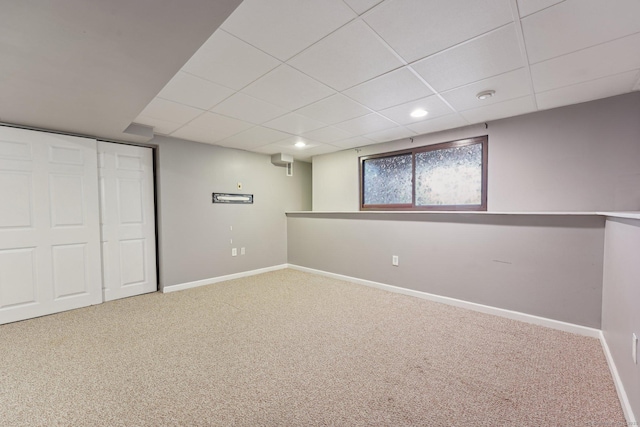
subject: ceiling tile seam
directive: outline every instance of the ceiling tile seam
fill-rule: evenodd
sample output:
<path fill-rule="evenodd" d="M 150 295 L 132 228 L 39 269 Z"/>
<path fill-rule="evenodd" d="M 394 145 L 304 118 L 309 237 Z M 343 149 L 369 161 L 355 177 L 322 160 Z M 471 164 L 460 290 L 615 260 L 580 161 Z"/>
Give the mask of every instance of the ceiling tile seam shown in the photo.
<path fill-rule="evenodd" d="M 264 73 L 258 76 L 254 79 L 240 88 L 241 89 L 236 89 L 198 75 L 185 71 L 182 67 L 179 71 L 185 72 L 185 73 L 201 79 L 215 84 L 226 88 L 234 91 L 234 94 L 241 91 L 283 64 L 284 62 L 248 42 L 233 34 L 219 27 L 217 31 L 221 31 L 238 40 L 256 49 L 274 59 L 278 62 L 278 65 L 270 69 Z M 211 107 L 211 108 L 215 108 L 219 103 Z M 186 65 L 186 63 L 182 66 Z"/>
<path fill-rule="evenodd" d="M 329 127 L 339 123 L 343 123 L 343 122 L 365 116 L 366 115 L 378 112 L 362 104 L 358 101 L 354 100 L 341 92 L 337 92 L 337 93 L 321 99 L 312 103 L 291 111 L 293 113 L 299 114 L 314 120 L 324 123 L 320 120 L 315 119 L 303 113 L 299 112 L 299 110 L 303 109 L 312 105 L 316 103 L 321 102 L 327 99 L 332 96 L 341 95 L 357 104 L 361 107 L 365 108 L 368 112 L 342 121 L 331 124 L 326 124 L 328 125 L 324 127 Z"/>
<path fill-rule="evenodd" d="M 237 90 L 235 89 L 207 78 L 193 73 L 185 70 L 182 67 L 172 78 L 174 77 L 180 72 L 187 74 L 191 76 L 205 81 L 225 88 L 233 91 L 236 92 Z M 186 65 L 186 63 L 182 66 Z"/>
<path fill-rule="evenodd" d="M 258 128 L 265 128 L 267 127 L 258 124 L 258 125 L 253 126 L 238 133 L 227 137 L 222 140 L 219 141 L 222 142 L 233 137 L 245 132 L 247 132 L 253 129 Z M 269 143 L 262 145 L 257 147 L 261 147 L 265 145 L 269 145 L 271 143 L 275 143 L 283 140 L 295 135 L 290 134 L 289 132 L 279 131 L 280 132 L 287 134 L 287 136 L 281 139 L 278 139 Z M 267 128 L 270 129 L 272 128 Z"/>
<path fill-rule="evenodd" d="M 377 11 L 377 9 L 381 9 L 381 8 L 391 4 L 397 0 L 382 0 L 377 4 L 373 6 L 366 11 L 361 14 L 360 17 L 362 18 L 366 18 Z"/>
<path fill-rule="evenodd" d="M 212 107 L 208 109 L 204 109 L 193 105 L 186 104 L 182 102 L 156 95 L 157 96 L 153 99 L 159 99 L 177 104 L 191 108 L 196 109 L 203 111 L 211 111 L 211 109 L 216 107 L 219 103 L 223 102 L 235 94 L 236 93 L 234 93 L 224 98 L 221 102 L 217 103 Z"/>
<path fill-rule="evenodd" d="M 348 25 L 362 18 L 354 11 L 355 17 L 349 20 L 342 25 L 312 43 L 301 50 L 292 55 L 284 61 L 282 61 L 293 68 L 297 69 L 292 65 L 288 62 L 296 57 L 317 44 L 331 35 Z"/>
<path fill-rule="evenodd" d="M 412 102 L 425 97 L 418 96 L 418 97 L 395 104 L 390 105 L 383 108 L 381 110 L 392 108 L 411 102 Z M 395 69 L 368 80 L 357 85 L 352 87 L 352 88 L 360 85 L 375 79 L 396 71 L 400 69 Z M 373 112 L 378 112 L 362 104 L 357 100 L 351 97 L 345 93 L 341 92 L 342 95 L 351 100 L 362 105 L 366 108 L 370 109 Z M 406 66 L 400 68 L 410 68 Z M 426 97 L 431 96 L 436 93 L 431 94 Z"/>
<path fill-rule="evenodd" d="M 345 0 L 342 0 L 342 3 L 345 4 L 347 8 L 349 8 L 352 12 L 358 16 L 359 16 L 358 12 L 351 7 Z"/>
<path fill-rule="evenodd" d="M 640 69 L 636 68 L 619 72 L 579 82 L 553 88 L 538 92 L 535 92 L 535 95 L 539 95 L 544 94 L 566 88 L 568 88 L 580 85 L 587 83 L 594 82 L 612 77 L 617 76 L 628 73 L 632 71 L 636 71 L 637 75 L 637 81 L 632 86 L 631 90 L 640 84 Z"/>
<path fill-rule="evenodd" d="M 304 135 L 306 134 L 319 131 L 324 129 L 331 128 L 335 128 L 335 124 L 333 125 L 327 125 L 327 126 L 302 133 L 301 135 L 297 135 L 295 136 L 300 136 L 302 138 L 312 139 Z M 355 136 L 349 136 L 349 137 L 336 140 L 332 142 L 340 141 L 352 138 Z M 336 128 L 342 131 L 346 132 L 352 135 L 351 133 L 346 131 L 346 130 L 338 128 Z M 346 120 L 352 120 L 363 116 L 360 116 L 355 118 Z M 323 144 L 327 144 L 329 143 L 325 143 Z"/>
<path fill-rule="evenodd" d="M 611 39 L 582 48 L 551 57 L 541 60 L 537 62 L 531 63 L 531 65 L 536 65 L 556 59 L 565 56 L 569 55 L 589 49 L 595 47 L 599 46 L 616 41 L 629 37 L 631 37 L 640 34 L 640 31 L 635 32 Z"/>
<path fill-rule="evenodd" d="M 374 79 L 383 75 L 401 68 L 406 65 L 406 61 L 399 56 L 367 23 L 363 20 L 361 16 L 356 17 L 339 28 L 323 37 L 288 59 L 285 63 L 289 66 L 296 70 L 326 86 L 339 93 L 343 92 L 367 81 Z M 333 87 L 328 84 L 317 79 L 307 74 L 302 70 L 299 69 L 289 62 L 297 56 L 301 54 L 340 29 L 358 20 L 362 21 L 367 27 L 371 29 L 375 36 L 391 51 L 393 55 L 397 57 L 403 65 L 392 69 L 366 80 L 340 90 Z"/>
<path fill-rule="evenodd" d="M 470 111 L 484 109 L 482 108 L 487 108 L 501 105 L 505 103 L 523 99 L 526 98 L 535 98 L 535 94 L 528 94 L 530 95 L 526 95 L 518 97 L 512 98 L 495 103 L 487 105 L 488 106 L 476 107 L 472 108 L 461 111 L 461 113 L 466 113 Z M 483 120 L 480 122 L 476 122 L 472 123 L 470 122 L 468 123 L 472 125 L 479 123 L 488 122 L 491 120 Z M 518 117 L 524 114 L 519 114 L 519 115 L 515 117 Z M 505 117 L 505 118 L 514 117 L 512 116 L 507 116 L 509 117 Z"/>
<path fill-rule="evenodd" d="M 165 101 L 183 106 L 193 109 L 198 110 L 201 112 L 197 117 L 201 115 L 203 113 L 209 111 L 204 109 L 172 100 L 157 96 L 153 99 L 161 99 Z M 144 115 L 147 117 L 152 118 L 158 120 L 162 120 L 170 122 L 176 124 L 180 124 L 180 123 L 173 121 L 150 116 L 148 115 Z M 140 116 L 140 114 L 139 113 L 136 117 Z"/>
<path fill-rule="evenodd" d="M 169 134 L 172 135 L 185 127 L 195 120 L 207 113 L 209 111 L 203 110 L 202 113 L 192 119 L 188 121 L 172 132 Z"/>
<path fill-rule="evenodd" d="M 515 21 L 512 21 L 489 30 L 458 43 L 435 52 L 410 62 L 408 65 L 413 65 L 418 62 L 422 61 L 447 52 L 455 49 L 467 44 L 475 41 L 492 33 L 499 31 L 504 28 L 510 25 L 515 24 Z"/>
<path fill-rule="evenodd" d="M 230 115 L 215 111 L 212 110 L 222 103 L 218 103 L 217 105 L 206 111 L 222 116 L 236 120 L 238 120 L 253 124 L 256 126 L 261 126 L 265 123 L 274 120 L 278 119 L 289 114 L 293 111 L 285 111 L 285 113 L 275 116 L 264 121 L 258 123 L 250 121 L 236 117 L 230 116 Z M 243 95 L 252 97 L 262 102 L 264 102 L 279 108 L 285 109 L 284 107 L 276 106 L 276 105 L 243 93 Z M 236 94 L 230 95 L 232 96 Z"/>
<path fill-rule="evenodd" d="M 224 32 L 230 36 L 250 46 L 264 54 L 276 60 L 277 62 L 282 63 L 286 62 L 279 59 L 269 53 L 247 41 L 236 35 L 228 31 L 221 27 L 219 27 L 215 32 L 219 31 Z"/>
<path fill-rule="evenodd" d="M 299 133 L 292 134 L 290 132 L 268 126 L 267 123 L 271 122 L 273 120 L 270 120 L 259 126 L 261 126 L 272 130 L 281 131 L 279 132 L 287 133 L 293 136 L 300 137 L 302 137 L 301 136 L 297 134 Z M 305 117 L 323 124 L 325 128 L 326 127 L 331 126 L 331 125 L 325 123 L 319 120 L 313 119 L 309 117 L 305 116 L 303 117 Z M 288 114 L 299 114 L 297 113 L 289 112 Z M 315 129 L 312 130 L 314 130 L 321 129 L 319 128 Z M 298 132 L 300 133 L 304 133 L 302 132 Z M 282 117 L 284 116 L 279 116 Z M 272 119 L 275 120 L 277 119 Z"/>
<path fill-rule="evenodd" d="M 432 91 L 434 95 L 449 108 L 451 109 L 453 113 L 459 113 L 459 111 L 455 108 L 442 96 L 440 92 L 436 91 L 434 87 L 433 87 L 418 73 L 410 66 L 408 66 L 409 71 Z M 467 120 L 463 117 L 462 118 L 463 120 Z"/>
<path fill-rule="evenodd" d="M 567 0 L 562 0 L 557 3 L 545 7 L 539 10 L 536 10 L 536 11 L 520 17 L 522 19 L 532 16 L 543 11 L 554 7 L 560 5 L 560 4 L 565 2 Z"/>
<path fill-rule="evenodd" d="M 370 26 L 364 19 L 363 21 L 372 31 L 378 39 L 392 54 L 396 56 L 403 65 L 373 78 L 376 78 L 405 67 L 425 85 L 434 95 L 431 96 L 436 96 L 454 112 L 458 111 L 452 107 L 450 103 L 441 96 L 437 90 L 432 86 L 420 75 L 414 70 L 404 58 L 389 45 L 383 37 Z M 382 113 L 378 113 L 400 126 L 405 126 L 385 116 Z M 365 83 L 362 82 L 358 84 Z M 355 85 L 351 87 L 358 86 Z M 348 88 L 344 90 L 351 89 Z M 401 103 L 400 105 L 405 103 Z"/>
<path fill-rule="evenodd" d="M 182 125 L 181 123 L 169 120 L 156 118 L 151 116 L 147 115 L 138 114 L 132 122 L 132 123 L 136 123 L 141 125 L 155 127 L 150 125 L 145 125 L 141 123 L 136 122 L 135 120 L 139 118 L 146 118 L 154 120 L 158 120 L 161 121 L 180 126 Z"/>
<path fill-rule="evenodd" d="M 525 67 L 525 71 L 531 95 L 536 95 L 535 94 L 535 90 L 528 55 L 524 38 L 524 34 L 521 20 L 519 16 L 519 10 L 517 0 L 511 0 L 511 8 L 515 26 L 517 40 Z M 538 110 L 537 98 L 533 96 L 534 108 Z"/>

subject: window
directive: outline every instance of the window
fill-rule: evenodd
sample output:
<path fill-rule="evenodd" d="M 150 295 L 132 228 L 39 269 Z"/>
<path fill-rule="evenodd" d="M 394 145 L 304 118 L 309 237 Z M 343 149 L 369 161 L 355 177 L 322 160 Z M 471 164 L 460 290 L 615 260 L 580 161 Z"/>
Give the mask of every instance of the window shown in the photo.
<path fill-rule="evenodd" d="M 360 205 L 362 210 L 487 210 L 487 156 L 488 136 L 473 138 L 421 147 L 415 149 L 369 156 L 360 157 Z"/>

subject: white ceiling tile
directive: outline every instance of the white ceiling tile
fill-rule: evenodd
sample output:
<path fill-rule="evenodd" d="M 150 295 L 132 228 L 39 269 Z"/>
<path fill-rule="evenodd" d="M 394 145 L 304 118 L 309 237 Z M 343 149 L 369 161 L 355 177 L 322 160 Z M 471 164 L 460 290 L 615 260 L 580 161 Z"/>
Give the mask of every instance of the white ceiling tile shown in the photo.
<path fill-rule="evenodd" d="M 469 124 L 464 118 L 457 114 L 451 114 L 449 115 L 443 116 L 433 119 L 419 122 L 406 126 L 410 129 L 419 134 L 424 134 L 436 132 L 448 129 L 451 129 L 465 126 Z"/>
<path fill-rule="evenodd" d="M 342 149 L 342 148 L 327 144 L 324 144 L 314 147 L 309 150 L 303 152 L 303 154 L 309 156 L 309 159 L 314 156 L 331 153 L 339 151 L 343 150 Z"/>
<path fill-rule="evenodd" d="M 405 125 L 452 113 L 452 111 L 436 94 L 428 97 L 416 100 L 380 111 L 379 113 L 397 123 Z M 410 115 L 415 109 L 422 109 L 428 112 L 427 116 L 415 118 Z"/>
<path fill-rule="evenodd" d="M 374 6 L 382 2 L 382 0 L 344 0 L 354 11 L 360 15 L 370 9 Z"/>
<path fill-rule="evenodd" d="M 379 110 L 431 95 L 433 92 L 417 77 L 408 68 L 404 67 L 390 72 L 349 89 L 342 93 L 374 110 Z"/>
<path fill-rule="evenodd" d="M 341 94 L 336 94 L 295 111 L 298 113 L 322 122 L 329 124 L 333 124 L 371 113 L 372 111 L 366 108 Z"/>
<path fill-rule="evenodd" d="M 337 151 L 340 149 L 333 146 L 322 144 L 316 142 L 300 139 L 302 138 L 291 138 L 291 139 L 271 144 L 256 148 L 255 151 L 268 154 L 283 153 L 293 155 L 296 160 L 301 160 L 308 161 L 311 156 L 315 155 L 319 152 L 328 152 Z M 308 144 L 307 146 L 300 148 L 294 146 L 295 142 L 299 141 L 302 140 Z M 294 175 L 295 173 L 295 164 L 294 166 Z"/>
<path fill-rule="evenodd" d="M 522 19 L 522 24 L 529 61 L 532 64 L 551 58 L 631 34 L 640 32 L 640 0 L 617 0 L 613 1 L 593 0 L 567 0 L 554 6 Z"/>
<path fill-rule="evenodd" d="M 205 110 L 209 109 L 233 94 L 234 90 L 217 84 L 196 76 L 180 71 L 179 71 L 162 90 L 157 97 Z"/>
<path fill-rule="evenodd" d="M 634 70 L 622 74 L 614 75 L 553 90 L 536 94 L 536 98 L 539 109 L 546 109 L 585 102 L 626 93 L 630 92 L 640 75 L 639 70 Z"/>
<path fill-rule="evenodd" d="M 266 145 L 254 148 L 250 151 L 272 155 L 272 154 L 281 153 L 289 154 L 284 151 L 283 148 L 274 144 L 268 144 Z"/>
<path fill-rule="evenodd" d="M 203 113 L 203 110 L 195 108 L 174 102 L 158 98 L 154 98 L 140 114 L 140 116 L 143 116 L 170 122 L 184 124 Z"/>
<path fill-rule="evenodd" d="M 514 21 L 509 0 L 450 0 L 446 1 L 432 0 L 397 0 L 385 2 L 363 18 L 380 36 L 408 62 L 412 62 Z"/>
<path fill-rule="evenodd" d="M 532 112 L 536 110 L 535 102 L 532 96 L 526 96 L 524 97 L 510 100 L 503 102 L 469 110 L 459 113 L 471 124 L 480 123 L 482 122 L 520 115 Z"/>
<path fill-rule="evenodd" d="M 357 20 L 341 28 L 307 49 L 287 62 L 294 67 L 335 89 L 340 91 L 380 75 L 395 68 L 401 67 L 403 63 L 383 44 L 372 30 L 362 20 Z"/>
<path fill-rule="evenodd" d="M 335 141 L 342 140 L 349 138 L 351 134 L 341 129 L 331 126 L 319 129 L 309 132 L 303 134 L 302 136 L 322 143 L 331 143 Z"/>
<path fill-rule="evenodd" d="M 256 124 L 260 124 L 278 117 L 287 113 L 286 109 L 274 105 L 250 96 L 237 91 L 234 95 L 222 102 L 210 111 Z"/>
<path fill-rule="evenodd" d="M 290 110 L 294 110 L 301 107 L 322 99 L 335 93 L 335 91 L 285 64 L 283 64 L 247 87 L 242 92 L 255 97 Z"/>
<path fill-rule="evenodd" d="M 326 124 L 297 113 L 290 113 L 263 124 L 264 126 L 285 132 L 298 135 L 307 132 L 326 126 Z"/>
<path fill-rule="evenodd" d="M 397 124 L 382 116 L 376 113 L 372 113 L 365 116 L 349 120 L 336 125 L 337 127 L 346 131 L 355 136 L 373 132 L 397 126 Z"/>
<path fill-rule="evenodd" d="M 408 138 L 416 135 L 416 133 L 404 127 L 401 126 L 393 128 L 387 129 L 364 135 L 365 137 L 379 143 L 396 140 L 404 138 Z"/>
<path fill-rule="evenodd" d="M 172 136 L 185 139 L 208 143 L 214 143 L 241 132 L 253 126 L 252 124 L 246 122 L 223 116 L 209 112 L 205 113 L 178 130 L 172 133 Z"/>
<path fill-rule="evenodd" d="M 144 116 L 140 115 L 135 119 L 135 123 L 153 127 L 153 132 L 156 134 L 167 135 L 173 132 L 177 129 L 183 125 L 183 124 L 168 121 Z"/>
<path fill-rule="evenodd" d="M 312 44 L 357 16 L 342 0 L 303 1 L 295 0 L 245 0 L 223 24 L 222 28 L 279 59 L 285 61 Z"/>
<path fill-rule="evenodd" d="M 299 152 L 308 150 L 314 147 L 320 146 L 322 144 L 316 141 L 311 140 L 307 138 L 303 138 L 298 136 L 291 136 L 283 140 L 277 142 L 272 144 L 286 149 L 293 152 Z M 306 145 L 302 147 L 297 147 L 295 144 L 299 142 L 304 142 Z"/>
<path fill-rule="evenodd" d="M 500 75 L 445 92 L 441 94 L 451 105 L 455 109 L 458 111 L 481 107 L 497 103 L 531 94 L 531 89 L 529 80 L 525 69 L 520 69 Z M 495 90 L 495 94 L 491 98 L 483 100 L 479 100 L 476 95 L 480 92 L 487 90 Z"/>
<path fill-rule="evenodd" d="M 531 71 L 535 92 L 541 92 L 610 75 L 616 74 L 634 69 L 640 68 L 640 33 L 622 38 L 545 61 L 531 66 Z"/>
<path fill-rule="evenodd" d="M 331 144 L 342 148 L 353 148 L 366 146 L 376 144 L 377 142 L 371 140 L 360 136 L 356 137 L 334 142 Z"/>
<path fill-rule="evenodd" d="M 437 91 L 443 91 L 477 81 L 519 68 L 525 65 L 520 49 L 514 23 L 501 28 L 412 64 L 413 68 Z"/>
<path fill-rule="evenodd" d="M 291 135 L 283 132 L 259 126 L 256 126 L 240 133 L 234 135 L 218 142 L 219 145 L 235 148 L 244 149 L 249 149 L 265 145 L 291 137 Z"/>
<path fill-rule="evenodd" d="M 221 30 L 217 30 L 201 47 L 183 67 L 184 71 L 222 85 L 238 90 L 250 83 L 279 65 L 281 62 L 239 39 Z"/>
<path fill-rule="evenodd" d="M 561 2 L 565 0 L 517 0 L 518 7 L 519 11 L 519 16 L 524 17 Z"/>

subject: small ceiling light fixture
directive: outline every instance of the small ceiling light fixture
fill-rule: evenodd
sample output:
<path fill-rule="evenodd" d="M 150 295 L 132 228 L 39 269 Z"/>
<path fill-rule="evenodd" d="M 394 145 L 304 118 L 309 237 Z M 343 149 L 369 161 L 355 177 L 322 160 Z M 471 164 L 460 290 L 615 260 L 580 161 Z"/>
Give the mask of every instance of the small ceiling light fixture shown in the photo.
<path fill-rule="evenodd" d="M 416 109 L 410 113 L 410 116 L 414 118 L 418 118 L 426 116 L 428 113 L 426 110 L 422 109 Z"/>
<path fill-rule="evenodd" d="M 481 92 L 476 95 L 479 100 L 485 100 L 490 98 L 495 94 L 495 90 L 487 90 Z"/>
<path fill-rule="evenodd" d="M 299 141 L 294 144 L 296 148 L 301 148 L 306 146 L 306 143 L 302 141 Z"/>

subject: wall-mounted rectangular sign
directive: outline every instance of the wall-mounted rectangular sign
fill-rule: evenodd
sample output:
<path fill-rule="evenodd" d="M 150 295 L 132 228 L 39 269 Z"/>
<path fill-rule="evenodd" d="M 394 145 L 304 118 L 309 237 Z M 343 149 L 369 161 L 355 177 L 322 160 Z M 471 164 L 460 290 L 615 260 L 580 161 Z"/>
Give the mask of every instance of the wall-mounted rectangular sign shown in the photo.
<path fill-rule="evenodd" d="M 253 194 L 240 194 L 218 193 L 213 193 L 213 203 L 222 203 L 245 204 L 253 204 Z"/>

